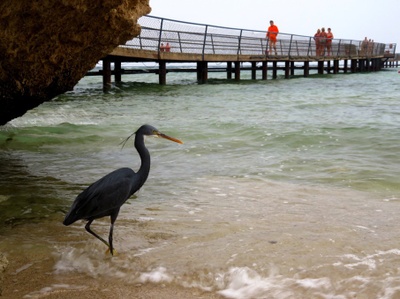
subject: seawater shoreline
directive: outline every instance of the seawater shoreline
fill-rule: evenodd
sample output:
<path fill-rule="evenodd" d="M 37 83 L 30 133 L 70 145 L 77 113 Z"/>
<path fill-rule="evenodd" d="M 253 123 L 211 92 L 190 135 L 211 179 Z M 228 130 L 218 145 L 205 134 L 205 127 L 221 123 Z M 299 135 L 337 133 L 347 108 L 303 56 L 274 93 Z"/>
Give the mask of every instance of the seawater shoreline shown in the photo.
<path fill-rule="evenodd" d="M 358 74 L 257 82 L 232 83 L 220 78 L 207 85 L 198 85 L 183 75 L 172 75 L 174 84 L 162 87 L 156 84 L 126 82 L 105 95 L 101 92 L 101 82 L 84 79 L 75 91 L 43 105 L 11 123 L 6 131 L 0 131 L 0 219 L 3 224 L 0 231 L 0 249 L 9 261 L 3 297 L 85 296 L 93 290 L 105 296 L 135 292 L 144 296 L 153 292 L 222 297 L 231 299 L 274 297 L 278 299 L 358 296 L 394 299 L 399 285 L 398 261 L 400 254 L 397 226 L 400 206 L 399 171 L 399 104 L 400 92 L 397 72 L 381 72 L 377 74 Z M 83 221 L 66 228 L 61 223 L 69 206 L 82 189 L 112 170 L 126 166 L 138 170 L 139 158 L 131 143 L 122 150 L 118 144 L 145 122 L 186 142 L 180 146 L 149 138 L 145 141 L 152 155 L 152 167 L 148 181 L 139 193 L 123 206 L 114 231 L 115 246 L 120 255 L 114 259 L 105 255 L 104 245 L 85 231 Z M 93 229 L 102 236 L 108 236 L 109 218 L 93 222 Z M 153 283 L 140 278 L 147 275 L 160 278 Z M 137 80 L 156 80 L 149 76 Z"/>
<path fill-rule="evenodd" d="M 400 249 L 395 249 L 395 240 L 388 244 L 377 244 L 378 239 L 392 239 L 393 231 L 387 236 L 383 235 L 386 226 L 396 221 L 393 217 L 394 211 L 388 212 L 400 199 L 385 200 L 382 196 L 376 203 L 369 202 L 368 198 L 375 198 L 371 193 L 359 194 L 368 206 L 363 208 L 357 204 L 345 208 L 343 202 L 356 199 L 358 193 L 350 190 L 337 190 L 338 202 L 326 202 L 335 198 L 333 191 L 309 186 L 298 186 L 296 191 L 275 182 L 254 182 L 238 179 L 238 189 L 243 189 L 242 182 L 251 188 L 245 192 L 247 205 L 252 205 L 267 194 L 268 204 L 274 207 L 274 202 L 282 200 L 288 214 L 277 214 L 277 210 L 268 208 L 269 213 L 247 211 L 249 217 L 257 218 L 264 214 L 265 218 L 253 224 L 254 228 L 248 228 L 246 216 L 237 224 L 225 219 L 239 229 L 229 240 L 234 241 L 235 252 L 241 252 L 243 233 L 250 233 L 260 225 L 264 231 L 261 235 L 256 233 L 249 252 L 257 255 L 256 245 L 261 242 L 267 244 L 261 245 L 265 262 L 275 264 L 271 269 L 262 275 L 250 269 L 255 266 L 254 262 L 234 262 L 237 254 L 227 253 L 226 266 L 242 266 L 243 281 L 237 281 L 226 272 L 220 288 L 208 282 L 202 286 L 201 275 L 207 275 L 207 271 L 217 271 L 210 274 L 216 278 L 218 269 L 201 270 L 200 263 L 213 264 L 213 260 L 193 262 L 185 271 L 190 271 L 191 265 L 196 279 L 185 277 L 186 281 L 180 281 L 179 269 L 184 261 L 168 263 L 162 255 L 165 247 L 163 233 L 169 232 L 171 223 L 165 219 L 164 225 L 151 219 L 151 212 L 160 213 L 165 208 L 149 206 L 143 210 L 138 206 L 133 216 L 131 209 L 124 209 L 118 224 L 118 232 L 128 229 L 125 233 L 116 235 L 116 245 L 121 249 L 116 257 L 106 256 L 104 245 L 90 238 L 83 228 L 84 223 L 78 223 L 73 227 L 64 227 L 59 220 L 64 215 L 60 212 L 44 222 L 20 224 L 3 232 L 4 239 L 0 244 L 0 249 L 7 248 L 7 257 L 10 261 L 6 274 L 3 294 L 4 298 L 90 298 L 95 293 L 98 298 L 203 298 L 207 299 L 246 298 L 259 298 L 258 292 L 264 288 L 269 295 L 276 294 L 276 298 L 290 298 L 294 296 L 313 298 L 313 287 L 307 287 L 307 283 L 320 267 L 324 269 L 320 275 L 327 275 L 314 280 L 315 288 L 324 282 L 326 288 L 336 280 L 335 271 L 327 274 L 342 264 L 344 269 L 361 268 L 363 272 L 374 271 L 374 264 L 381 268 L 379 260 L 387 257 L 396 258 L 400 255 Z M 181 259 L 180 254 L 194 246 L 207 246 L 217 256 L 221 254 L 221 245 L 215 248 L 213 237 L 209 240 L 196 233 L 188 239 L 174 238 L 167 245 L 174 245 L 176 258 Z M 328 211 L 335 210 L 345 213 L 348 208 L 350 216 L 357 209 L 363 214 L 371 209 L 375 211 L 376 219 L 369 217 L 365 219 L 349 219 L 344 215 L 335 220 L 336 214 Z M 223 188 L 215 191 L 222 195 L 231 188 L 227 179 L 213 180 Z M 158 235 L 156 242 L 144 246 L 138 237 L 142 233 L 151 239 L 153 234 Z M 364 256 L 362 249 L 369 238 L 376 246 Z M 96 229 L 104 232 L 108 226 L 108 220 L 96 224 Z M 308 253 L 320 257 L 322 264 L 315 265 Z M 315 208 L 321 209 L 321 220 L 315 219 Z M 195 222 L 200 232 L 204 230 L 202 222 Z M 224 241 L 225 233 L 212 232 Z M 137 231 L 138 224 L 143 231 L 150 230 L 151 234 Z M 167 272 L 156 269 L 167 264 Z M 130 241 L 123 235 L 135 233 Z M 346 230 L 355 241 L 346 239 Z M 275 223 L 283 228 L 270 227 L 270 223 Z M 154 262 L 144 262 L 153 255 Z M 291 218 L 290 223 L 285 224 L 285 217 Z M 221 202 L 221 207 L 232 204 Z M 281 200 L 281 191 L 287 195 Z M 193 214 L 195 221 L 201 216 Z M 28 234 L 35 230 L 35 237 Z M 126 246 L 127 242 L 139 243 Z M 154 232 L 154 224 L 160 232 Z M 165 210 L 165 216 L 171 213 Z M 173 209 L 180 209 L 176 204 Z M 128 220 L 132 215 L 135 220 Z M 145 215 L 146 219 L 139 220 Z M 311 215 L 304 215 L 304 211 Z M 170 274 L 176 276 L 171 279 Z"/>

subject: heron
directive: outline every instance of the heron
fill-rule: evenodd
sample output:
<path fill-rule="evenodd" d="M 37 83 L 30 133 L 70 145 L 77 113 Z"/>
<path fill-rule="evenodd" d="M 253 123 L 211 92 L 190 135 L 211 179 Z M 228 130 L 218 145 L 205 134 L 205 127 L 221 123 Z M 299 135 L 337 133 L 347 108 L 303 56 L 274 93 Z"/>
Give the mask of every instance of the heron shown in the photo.
<path fill-rule="evenodd" d="M 136 135 L 134 143 L 136 149 L 141 159 L 141 164 L 139 169 L 136 173 L 130 168 L 126 167 L 120 168 L 106 175 L 89 186 L 78 195 L 72 205 L 65 217 L 63 224 L 67 226 L 72 224 L 78 220 L 87 220 L 85 227 L 86 231 L 101 241 L 108 247 L 107 251 L 114 255 L 116 252 L 113 246 L 113 233 L 114 225 L 122 205 L 136 192 L 141 188 L 148 178 L 151 163 L 150 154 L 144 143 L 145 136 L 152 136 L 159 137 L 182 144 L 183 142 L 176 138 L 165 135 L 151 125 L 142 125 L 138 130 L 126 138 L 122 143 L 124 146 L 131 136 Z M 90 227 L 93 221 L 110 215 L 111 222 L 108 239 L 108 242 L 93 231 Z"/>

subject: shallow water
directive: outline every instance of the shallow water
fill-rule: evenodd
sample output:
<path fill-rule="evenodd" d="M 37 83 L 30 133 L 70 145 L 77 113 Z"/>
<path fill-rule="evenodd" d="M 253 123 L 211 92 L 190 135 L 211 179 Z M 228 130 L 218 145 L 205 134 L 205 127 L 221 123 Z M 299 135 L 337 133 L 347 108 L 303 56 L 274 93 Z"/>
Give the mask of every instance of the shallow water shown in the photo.
<path fill-rule="evenodd" d="M 104 95 L 99 78 L 84 78 L 75 90 L 37 108 L 10 123 L 0 131 L 0 222 L 0 250 L 12 257 L 27 255 L 14 275 L 33 269 L 35 252 L 46 251 L 51 257 L 49 287 L 75 272 L 84 277 L 117 281 L 133 287 L 139 283 L 172 284 L 218 294 L 225 298 L 397 298 L 400 293 L 398 212 L 400 208 L 399 163 L 400 116 L 398 70 L 385 70 L 378 73 L 300 77 L 289 80 L 243 81 L 237 83 L 223 79 L 223 74 L 213 74 L 209 84 L 197 85 L 189 75 L 168 74 L 168 86 L 157 86 L 155 75 L 126 76 L 123 83 Z M 145 142 L 152 155 L 152 167 L 149 178 L 142 190 L 124 205 L 116 223 L 114 243 L 119 255 L 113 258 L 105 256 L 104 245 L 85 232 L 83 221 L 66 228 L 61 222 L 72 201 L 83 188 L 110 171 L 122 166 L 139 167 L 138 157 L 131 143 L 121 150 L 120 142 L 144 123 L 152 124 L 165 133 L 183 140 L 183 145 L 150 138 Z M 104 236 L 108 234 L 109 220 L 93 222 L 92 228 Z M 33 288 L 23 295 L 34 296 L 47 293 Z M 85 281 L 78 280 L 73 287 L 85 287 Z"/>

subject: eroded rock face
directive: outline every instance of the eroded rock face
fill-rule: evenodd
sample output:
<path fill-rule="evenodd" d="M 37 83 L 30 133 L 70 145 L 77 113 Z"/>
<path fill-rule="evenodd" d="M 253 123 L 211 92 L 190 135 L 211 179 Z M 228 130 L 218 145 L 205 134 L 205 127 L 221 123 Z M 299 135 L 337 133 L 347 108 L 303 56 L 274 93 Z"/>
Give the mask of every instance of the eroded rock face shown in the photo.
<path fill-rule="evenodd" d="M 2 294 L 2 288 L 4 277 L 4 273 L 8 265 L 8 262 L 5 256 L 0 252 L 0 297 Z"/>
<path fill-rule="evenodd" d="M 22 115 L 27 111 L 52 98 L 71 89 L 98 61 L 109 53 L 115 48 L 136 36 L 140 33 L 140 27 L 137 23 L 138 18 L 150 12 L 149 0 L 21 0 L 1 0 L 0 5 L 0 125 Z"/>

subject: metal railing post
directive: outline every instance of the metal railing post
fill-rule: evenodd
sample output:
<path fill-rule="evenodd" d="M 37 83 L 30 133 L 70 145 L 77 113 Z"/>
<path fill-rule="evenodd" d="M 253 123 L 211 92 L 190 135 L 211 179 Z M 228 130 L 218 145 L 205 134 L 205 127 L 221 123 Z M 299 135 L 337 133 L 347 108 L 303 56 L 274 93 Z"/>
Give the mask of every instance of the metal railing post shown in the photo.
<path fill-rule="evenodd" d="M 341 39 L 339 39 L 338 48 L 337 52 L 336 57 L 339 57 L 341 52 L 340 51 L 341 43 Z"/>
<path fill-rule="evenodd" d="M 209 25 L 206 25 L 204 35 L 203 45 L 202 54 L 202 60 L 204 61 L 205 50 L 207 38 L 208 26 Z"/>
<path fill-rule="evenodd" d="M 158 44 L 158 52 L 162 51 L 161 50 L 161 43 L 162 35 L 163 23 L 164 19 L 162 17 L 161 19 L 160 30 Z"/>
<path fill-rule="evenodd" d="M 312 41 L 311 42 L 312 38 L 311 36 L 309 39 L 309 41 L 307 53 L 307 57 L 310 57 L 312 55 L 310 53 Z"/>
<path fill-rule="evenodd" d="M 293 35 L 291 35 L 289 46 L 288 52 L 288 56 L 290 59 L 291 55 L 291 49 L 292 45 Z"/>
<path fill-rule="evenodd" d="M 241 43 L 243 29 L 241 29 L 240 32 L 238 43 L 237 55 L 240 55 Z"/>
<path fill-rule="evenodd" d="M 263 56 L 264 54 L 265 56 L 266 51 L 264 51 L 263 46 L 263 39 L 260 39 L 261 52 Z"/>
<path fill-rule="evenodd" d="M 178 33 L 178 38 L 179 44 L 180 52 L 183 53 L 182 44 L 180 33 L 179 31 Z"/>
<path fill-rule="evenodd" d="M 143 48 L 142 39 L 140 35 L 137 37 L 139 38 L 139 42 L 140 50 L 144 49 Z"/>

